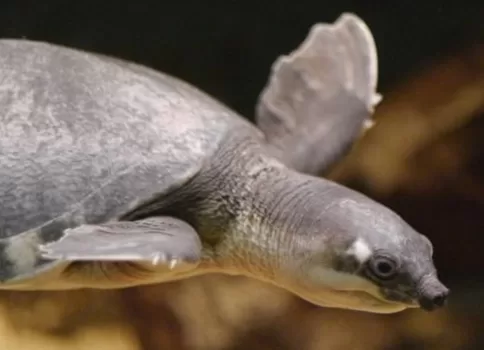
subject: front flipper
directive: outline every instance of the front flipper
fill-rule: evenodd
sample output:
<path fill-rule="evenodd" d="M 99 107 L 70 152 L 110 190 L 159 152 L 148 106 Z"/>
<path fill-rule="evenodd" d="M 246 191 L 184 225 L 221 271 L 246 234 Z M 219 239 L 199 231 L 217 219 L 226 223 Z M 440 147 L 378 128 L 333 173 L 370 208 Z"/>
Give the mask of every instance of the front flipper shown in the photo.
<path fill-rule="evenodd" d="M 79 284 L 85 287 L 100 288 L 116 288 L 167 280 L 179 273 L 194 269 L 198 265 L 201 255 L 202 244 L 196 231 L 188 224 L 183 221 L 170 217 L 155 217 L 138 221 L 124 221 L 112 222 L 96 225 L 84 225 L 66 230 L 64 236 L 59 240 L 41 247 L 42 258 L 55 259 L 72 262 L 63 275 L 68 281 Z"/>
<path fill-rule="evenodd" d="M 315 175 L 324 172 L 337 160 L 347 152 L 355 139 L 370 125 L 374 106 L 380 101 L 381 97 L 376 91 L 377 79 L 377 53 L 371 32 L 362 20 L 351 14 L 344 14 L 333 24 L 315 24 L 300 47 L 288 56 L 282 56 L 273 64 L 270 78 L 260 96 L 256 111 L 256 122 L 265 135 L 275 155 L 287 165 L 299 171 Z"/>

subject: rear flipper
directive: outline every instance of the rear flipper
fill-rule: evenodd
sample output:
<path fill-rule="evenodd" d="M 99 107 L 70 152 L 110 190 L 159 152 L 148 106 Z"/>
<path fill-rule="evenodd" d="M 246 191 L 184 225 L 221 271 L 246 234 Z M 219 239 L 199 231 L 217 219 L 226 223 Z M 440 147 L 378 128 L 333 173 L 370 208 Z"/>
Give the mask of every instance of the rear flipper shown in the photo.
<path fill-rule="evenodd" d="M 124 287 L 172 279 L 174 275 L 194 269 L 198 264 L 201 257 L 202 244 L 196 231 L 186 223 L 173 217 L 154 217 L 148 219 L 130 222 L 112 222 L 96 225 L 84 225 L 65 231 L 65 235 L 59 240 L 41 247 L 42 258 L 55 259 L 72 262 L 63 274 L 65 280 L 81 287 L 102 288 L 113 288 Z"/>
<path fill-rule="evenodd" d="M 316 24 L 300 47 L 288 56 L 282 56 L 273 64 L 270 78 L 259 99 L 256 112 L 256 122 L 264 133 L 275 155 L 287 165 L 299 171 L 316 175 L 325 171 L 349 150 L 353 142 L 371 122 L 371 116 L 374 107 L 382 97 L 376 92 L 377 78 L 377 53 L 371 32 L 362 20 L 351 14 L 344 14 L 333 24 Z"/>

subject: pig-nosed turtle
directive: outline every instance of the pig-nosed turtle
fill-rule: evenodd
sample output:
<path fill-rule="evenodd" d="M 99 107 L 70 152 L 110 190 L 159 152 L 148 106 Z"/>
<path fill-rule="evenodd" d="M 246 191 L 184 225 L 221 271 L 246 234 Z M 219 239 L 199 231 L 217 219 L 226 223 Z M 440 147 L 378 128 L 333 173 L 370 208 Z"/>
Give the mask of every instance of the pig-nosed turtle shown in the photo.
<path fill-rule="evenodd" d="M 84 288 L 117 288 L 175 280 L 212 272 L 243 275 L 276 284 L 317 305 L 389 314 L 414 306 L 429 310 L 443 305 L 449 291 L 438 279 L 432 259 L 432 244 L 392 211 L 357 192 L 317 176 L 343 155 L 368 122 L 377 101 L 377 56 L 372 35 L 363 21 L 353 14 L 344 14 L 333 24 L 315 24 L 303 44 L 290 55 L 279 58 L 272 67 L 271 76 L 258 101 L 256 120 L 258 128 L 230 109 L 186 83 L 143 66 L 104 56 L 42 42 L 8 39 L 0 40 L 0 101 L 2 108 L 0 131 L 0 210 L 1 214 L 0 253 L 0 290 L 54 290 Z"/>

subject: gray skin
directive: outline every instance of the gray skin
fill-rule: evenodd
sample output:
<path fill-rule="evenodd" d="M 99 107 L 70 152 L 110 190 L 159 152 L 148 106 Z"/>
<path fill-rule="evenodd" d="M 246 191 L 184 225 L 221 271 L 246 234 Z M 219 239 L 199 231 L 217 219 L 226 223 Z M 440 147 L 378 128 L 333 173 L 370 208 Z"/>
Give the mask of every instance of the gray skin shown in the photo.
<path fill-rule="evenodd" d="M 304 43 L 290 55 L 279 58 L 273 66 L 270 78 L 257 105 L 257 128 L 233 111 L 185 82 L 133 63 L 45 43 L 23 40 L 0 40 L 0 104 L 2 108 L 0 131 L 0 207 L 1 217 L 0 248 L 0 290 L 57 290 L 87 288 L 118 288 L 171 281 L 213 272 L 248 276 L 282 287 L 317 305 L 389 314 L 419 305 L 427 311 L 443 305 L 449 290 L 438 280 L 432 258 L 432 244 L 395 213 L 358 192 L 317 176 L 343 156 L 368 123 L 376 103 L 377 58 L 373 39 L 366 25 L 356 15 L 344 14 L 333 24 L 315 24 Z"/>

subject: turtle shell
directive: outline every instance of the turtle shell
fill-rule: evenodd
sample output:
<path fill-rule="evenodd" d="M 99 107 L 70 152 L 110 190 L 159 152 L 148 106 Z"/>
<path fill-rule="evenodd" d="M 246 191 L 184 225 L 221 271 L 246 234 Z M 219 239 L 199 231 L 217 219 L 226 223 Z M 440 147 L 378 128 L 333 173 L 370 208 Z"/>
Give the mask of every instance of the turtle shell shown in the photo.
<path fill-rule="evenodd" d="M 0 128 L 0 279 L 4 281 L 42 269 L 45 262 L 37 257 L 36 245 L 60 238 L 65 228 L 87 223 L 96 223 L 115 219 L 140 204 L 179 186 L 191 178 L 214 153 L 230 130 L 252 126 L 227 107 L 186 83 L 146 67 L 99 55 L 47 43 L 24 40 L 0 40 L 0 104 L 2 109 Z"/>

